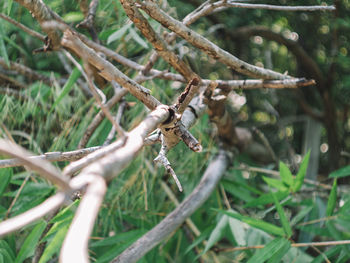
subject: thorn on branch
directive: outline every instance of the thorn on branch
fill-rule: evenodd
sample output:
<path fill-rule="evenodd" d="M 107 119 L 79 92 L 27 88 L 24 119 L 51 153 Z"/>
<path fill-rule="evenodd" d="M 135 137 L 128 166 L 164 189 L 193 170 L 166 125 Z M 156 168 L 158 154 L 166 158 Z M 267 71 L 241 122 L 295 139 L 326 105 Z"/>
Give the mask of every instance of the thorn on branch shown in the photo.
<path fill-rule="evenodd" d="M 172 168 L 171 165 L 166 156 L 166 154 L 168 151 L 167 147 L 162 143 L 162 146 L 160 151 L 158 155 L 154 160 L 154 162 L 163 165 L 167 172 L 167 173 L 171 175 L 175 181 L 178 188 L 181 193 L 183 190 L 182 186 L 176 174 Z"/>

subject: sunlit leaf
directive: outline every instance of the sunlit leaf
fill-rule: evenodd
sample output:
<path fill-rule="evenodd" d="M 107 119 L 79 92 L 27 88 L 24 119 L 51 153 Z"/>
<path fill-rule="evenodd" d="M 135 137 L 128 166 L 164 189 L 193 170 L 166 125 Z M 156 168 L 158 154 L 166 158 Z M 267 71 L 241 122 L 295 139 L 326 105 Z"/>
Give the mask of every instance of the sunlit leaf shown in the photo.
<path fill-rule="evenodd" d="M 348 166 L 346 166 L 339 169 L 333 172 L 328 176 L 331 178 L 336 178 L 348 176 L 350 175 L 350 165 Z"/>
<path fill-rule="evenodd" d="M 294 192 L 295 192 L 299 191 L 304 181 L 304 179 L 306 175 L 308 164 L 310 156 L 310 151 L 308 151 L 308 152 L 305 156 L 300 166 L 299 170 L 297 174 L 292 188 Z"/>
<path fill-rule="evenodd" d="M 326 216 L 331 216 L 333 213 L 334 209 L 336 205 L 337 197 L 337 179 L 334 179 L 333 185 L 328 199 L 326 211 Z"/>
<path fill-rule="evenodd" d="M 251 217 L 241 215 L 237 213 L 235 213 L 228 211 L 219 210 L 213 209 L 221 213 L 223 213 L 231 217 L 235 218 L 252 226 L 271 234 L 280 236 L 284 236 L 284 232 L 282 228 L 266 222 L 262 220 L 253 218 Z"/>
<path fill-rule="evenodd" d="M 25 259 L 34 254 L 34 251 L 38 243 L 39 239 L 45 228 L 47 224 L 44 220 L 41 220 L 34 228 L 25 240 L 22 245 L 18 254 L 16 258 L 15 263 L 22 263 Z"/>
<path fill-rule="evenodd" d="M 276 238 L 267 244 L 264 248 L 257 250 L 257 251 L 248 261 L 248 263 L 251 263 L 264 262 L 272 257 L 280 251 L 281 251 L 285 252 L 277 255 L 281 258 L 279 258 L 279 261 L 273 261 L 274 262 L 282 262 L 280 261 L 283 256 L 288 250 L 290 246 L 290 242 L 287 240 L 283 238 Z M 274 259 L 278 260 L 278 258 Z"/>
<path fill-rule="evenodd" d="M 272 193 L 273 195 L 276 208 L 277 211 L 279 215 L 281 223 L 287 237 L 290 238 L 292 235 L 292 230 L 287 218 L 281 205 L 277 199 L 277 197 Z"/>
<path fill-rule="evenodd" d="M 148 49 L 148 45 L 147 44 L 137 33 L 133 28 L 129 28 L 129 30 L 130 34 L 135 41 L 144 48 L 147 49 Z"/>
<path fill-rule="evenodd" d="M 120 39 L 126 32 L 131 26 L 133 24 L 125 24 L 125 25 L 121 27 L 121 28 L 117 30 L 109 36 L 107 40 L 107 44 L 109 44 L 116 40 Z"/>
<path fill-rule="evenodd" d="M 279 168 L 280 176 L 283 182 L 287 184 L 288 186 L 292 186 L 293 184 L 293 176 L 286 164 L 282 162 L 279 163 Z"/>
<path fill-rule="evenodd" d="M 208 240 L 204 250 L 203 253 L 207 252 L 210 248 L 218 242 L 225 234 L 225 230 L 227 229 L 228 223 L 228 217 L 225 215 L 223 215 L 211 233 Z"/>

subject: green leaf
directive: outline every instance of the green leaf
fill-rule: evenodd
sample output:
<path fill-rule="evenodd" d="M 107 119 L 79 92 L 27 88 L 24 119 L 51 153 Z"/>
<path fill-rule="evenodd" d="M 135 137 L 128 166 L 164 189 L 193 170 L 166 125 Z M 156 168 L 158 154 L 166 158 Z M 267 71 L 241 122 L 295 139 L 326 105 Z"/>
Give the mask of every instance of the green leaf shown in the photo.
<path fill-rule="evenodd" d="M 6 250 L 8 254 L 12 261 L 10 262 L 13 262 L 15 258 L 15 256 L 14 252 L 9 245 L 5 240 L 0 240 L 0 249 L 2 249 Z"/>
<path fill-rule="evenodd" d="M 44 220 L 41 220 L 34 228 L 29 235 L 25 240 L 22 245 L 18 254 L 16 258 L 15 263 L 21 263 L 27 258 L 33 255 L 35 249 L 37 245 L 41 235 L 43 232 L 47 224 Z"/>
<path fill-rule="evenodd" d="M 270 193 L 266 194 L 264 194 L 252 201 L 251 201 L 244 205 L 244 207 L 257 207 L 255 206 L 270 204 L 274 202 L 274 198 L 272 194 Z M 278 200 L 281 200 L 285 198 L 289 195 L 289 192 L 287 191 L 279 191 L 273 194 L 277 195 L 276 196 Z"/>
<path fill-rule="evenodd" d="M 230 217 L 229 218 L 228 220 L 232 235 L 233 235 L 236 241 L 239 246 L 246 246 L 246 232 L 245 230 L 242 222 L 234 218 Z"/>
<path fill-rule="evenodd" d="M 13 170 L 9 168 L 4 168 L 6 169 L 0 169 L 0 197 L 3 194 L 7 187 L 10 182 L 13 172 Z"/>
<path fill-rule="evenodd" d="M 328 199 L 326 211 L 326 216 L 331 216 L 333 213 L 334 209 L 336 205 L 337 195 L 337 179 L 334 179 L 332 188 Z"/>
<path fill-rule="evenodd" d="M 109 44 L 116 40 L 120 39 L 126 32 L 131 26 L 133 24 L 129 23 L 131 24 L 127 24 L 123 26 L 119 29 L 117 30 L 109 36 L 107 40 L 107 44 Z"/>
<path fill-rule="evenodd" d="M 4 41 L 5 35 L 3 28 L 3 26 L 0 26 L 0 54 L 3 59 L 4 59 L 7 66 L 10 66 L 10 63 L 7 52 Z"/>
<path fill-rule="evenodd" d="M 4 248 L 0 248 L 0 256 L 1 254 L 3 258 L 3 262 L 7 263 L 11 263 L 14 262 L 12 258 L 11 257 L 10 253 L 5 249 Z"/>
<path fill-rule="evenodd" d="M 130 34 L 135 41 L 144 48 L 147 49 L 148 49 L 148 45 L 147 44 L 137 33 L 133 28 L 130 28 L 129 30 Z"/>
<path fill-rule="evenodd" d="M 282 262 L 282 259 L 286 253 L 290 250 L 291 246 L 290 242 L 284 242 L 283 246 L 276 252 L 274 253 L 270 259 L 269 259 L 267 263 L 278 263 Z"/>
<path fill-rule="evenodd" d="M 263 179 L 268 185 L 281 191 L 284 191 L 288 190 L 284 183 L 280 180 L 276 179 L 263 176 Z"/>
<path fill-rule="evenodd" d="M 304 181 L 304 179 L 306 175 L 308 164 L 310 156 L 310 151 L 308 151 L 308 152 L 305 156 L 300 166 L 299 170 L 297 174 L 292 188 L 293 192 L 295 192 L 299 191 Z"/>
<path fill-rule="evenodd" d="M 63 20 L 67 23 L 69 23 L 81 21 L 84 19 L 84 14 L 80 12 L 69 12 L 63 16 Z"/>
<path fill-rule="evenodd" d="M 7 15 L 11 15 L 10 14 L 12 8 L 13 0 L 7 0 Z"/>
<path fill-rule="evenodd" d="M 293 175 L 292 174 L 286 164 L 282 162 L 279 163 L 279 168 L 280 176 L 283 182 L 289 186 L 292 186 L 294 181 Z"/>
<path fill-rule="evenodd" d="M 62 227 L 48 244 L 43 253 L 39 261 L 39 263 L 45 263 L 51 259 L 52 259 L 53 255 L 59 251 L 60 249 L 67 232 L 69 227 L 69 225 L 65 225 L 67 226 Z"/>
<path fill-rule="evenodd" d="M 272 257 L 274 258 L 275 255 L 280 251 L 282 251 L 286 253 L 285 250 L 290 247 L 290 242 L 287 240 L 283 238 L 276 238 L 267 244 L 264 248 L 260 249 L 255 253 L 253 257 L 251 257 L 248 261 L 248 263 L 255 263 L 259 262 L 260 263 L 264 262 Z M 276 262 L 280 262 L 281 258 Z M 282 255 L 278 254 L 278 257 Z M 283 258 L 284 253 L 282 256 Z M 278 258 L 274 259 L 277 260 L 277 259 Z"/>
<path fill-rule="evenodd" d="M 76 199 L 78 200 L 76 200 L 68 206 L 60 211 L 55 217 L 50 220 L 50 223 L 55 223 L 61 221 L 63 221 L 67 219 L 71 219 L 74 214 L 72 211 L 72 207 L 77 207 L 80 201 L 80 200 Z"/>
<path fill-rule="evenodd" d="M 202 231 L 200 236 L 196 238 L 186 250 L 185 253 L 186 254 L 190 251 L 195 247 L 201 243 L 201 242 L 207 238 L 212 231 L 213 227 L 211 226 L 209 227 L 203 231 Z"/>
<path fill-rule="evenodd" d="M 274 193 L 272 193 L 273 195 L 276 208 L 277 211 L 279 215 L 281 223 L 287 237 L 290 238 L 292 235 L 292 230 L 287 218 L 281 205 L 277 199 L 277 198 Z"/>
<path fill-rule="evenodd" d="M 300 210 L 299 213 L 297 213 L 292 219 L 290 223 L 292 227 L 293 226 L 295 225 L 303 219 L 313 208 L 312 206 L 307 206 L 309 207 L 306 207 Z"/>
<path fill-rule="evenodd" d="M 70 91 L 77 80 L 80 77 L 81 73 L 78 68 L 74 68 L 74 69 L 72 72 L 72 73 L 62 89 L 61 93 L 55 101 L 55 102 L 52 106 L 49 113 L 51 113 L 61 101 Z"/>
<path fill-rule="evenodd" d="M 124 233 L 116 234 L 115 236 L 107 237 L 102 240 L 97 241 L 91 244 L 90 247 L 91 248 L 102 247 L 106 246 L 110 246 L 114 245 L 119 242 L 123 242 L 133 239 L 142 235 L 147 231 L 138 229 L 136 230 L 132 230 Z"/>
<path fill-rule="evenodd" d="M 208 240 L 204 250 L 202 253 L 204 254 L 224 236 L 228 225 L 228 217 L 225 215 L 223 215 L 211 233 Z"/>
<path fill-rule="evenodd" d="M 332 172 L 329 176 L 331 178 L 336 178 L 348 176 L 350 175 L 350 165 L 348 166 L 346 166 L 341 168 L 337 170 Z"/>
<path fill-rule="evenodd" d="M 252 226 L 271 234 L 280 236 L 284 236 L 284 232 L 282 228 L 266 222 L 262 220 L 253 218 L 228 211 L 213 209 L 221 213 L 223 213 L 231 217 L 235 218 Z"/>

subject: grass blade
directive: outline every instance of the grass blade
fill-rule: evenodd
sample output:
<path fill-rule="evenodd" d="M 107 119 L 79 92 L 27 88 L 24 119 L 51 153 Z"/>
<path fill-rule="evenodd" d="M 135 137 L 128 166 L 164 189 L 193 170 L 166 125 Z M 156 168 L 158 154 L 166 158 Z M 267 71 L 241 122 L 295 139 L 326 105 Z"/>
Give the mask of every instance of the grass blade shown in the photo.
<path fill-rule="evenodd" d="M 283 238 L 276 238 L 270 242 L 263 248 L 257 251 L 254 255 L 254 256 L 249 259 L 248 263 L 251 263 L 264 262 L 272 257 L 274 258 L 274 254 L 275 256 L 279 251 L 283 251 L 284 252 L 286 248 L 290 247 L 290 242 L 287 240 Z M 279 261 L 272 261 L 275 262 L 281 262 Z M 278 254 L 280 257 L 281 255 Z"/>
<path fill-rule="evenodd" d="M 290 238 L 292 235 L 292 230 L 287 218 L 282 207 L 277 198 L 275 194 L 273 193 L 272 193 L 273 195 L 276 208 L 277 211 L 279 215 L 281 223 L 287 237 Z"/>
<path fill-rule="evenodd" d="M 333 213 L 334 209 L 336 205 L 337 195 L 337 179 L 334 179 L 333 185 L 328 199 L 326 211 L 326 216 L 331 216 Z"/>

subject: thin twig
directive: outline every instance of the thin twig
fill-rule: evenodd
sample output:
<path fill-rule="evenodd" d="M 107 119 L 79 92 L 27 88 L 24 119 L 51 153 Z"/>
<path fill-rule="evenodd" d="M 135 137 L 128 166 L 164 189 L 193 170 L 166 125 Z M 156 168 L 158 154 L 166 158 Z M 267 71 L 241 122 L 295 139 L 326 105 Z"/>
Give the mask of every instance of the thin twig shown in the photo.
<path fill-rule="evenodd" d="M 277 5 L 259 4 L 255 4 L 239 3 L 232 1 L 226 1 L 228 2 L 224 5 L 226 6 L 238 8 L 259 9 L 275 10 L 280 11 L 332 11 L 336 10 L 335 6 L 326 6 L 320 5 L 322 6 L 281 6 Z"/>
<path fill-rule="evenodd" d="M 8 16 L 2 13 L 0 13 L 0 18 L 1 18 L 7 21 L 12 24 L 21 29 L 30 35 L 44 42 L 45 40 L 45 36 L 33 30 L 18 22 L 14 20 Z"/>
<path fill-rule="evenodd" d="M 8 217 L 19 196 L 21 193 L 25 185 L 29 179 L 31 175 L 32 174 L 28 174 L 22 182 L 21 185 L 17 191 L 17 192 L 9 207 L 6 212 L 5 217 L 4 215 L 4 220 L 8 219 Z"/>
<path fill-rule="evenodd" d="M 24 149 L 18 145 L 8 141 L 0 139 L 0 151 L 1 153 L 15 157 L 19 159 L 29 168 L 39 173 L 43 177 L 60 187 L 62 190 L 66 190 L 70 189 L 67 178 L 62 177 L 60 171 L 50 163 L 44 160 L 30 159 L 31 154 Z"/>
<path fill-rule="evenodd" d="M 86 148 L 72 151 L 64 152 L 48 152 L 41 155 L 31 156 L 28 157 L 28 159 L 46 160 L 51 162 L 62 161 L 75 161 L 101 148 L 100 146 L 96 146 L 94 147 Z M 0 168 L 4 168 L 20 166 L 26 165 L 25 164 L 21 159 L 15 158 L 13 159 L 8 159 L 0 160 Z"/>
<path fill-rule="evenodd" d="M 182 23 L 170 16 L 162 10 L 153 2 L 149 0 L 146 0 L 140 3 L 141 7 L 147 14 L 167 28 L 174 32 L 193 45 L 209 55 L 210 56 L 229 66 L 236 71 L 249 76 L 261 78 L 266 79 L 286 79 L 291 77 L 271 70 L 261 68 L 250 64 L 239 59 L 216 45 L 196 32 L 192 30 L 187 27 Z"/>
<path fill-rule="evenodd" d="M 78 149 L 81 149 L 85 147 L 93 133 L 101 123 L 103 120 L 105 116 L 104 112 L 101 110 L 102 111 L 98 112 L 92 121 L 87 128 L 85 132 L 78 145 Z M 125 96 L 128 92 L 126 89 L 122 88 L 117 91 L 113 96 L 106 104 L 106 108 L 110 109 L 117 103 L 121 100 L 123 96 Z"/>

